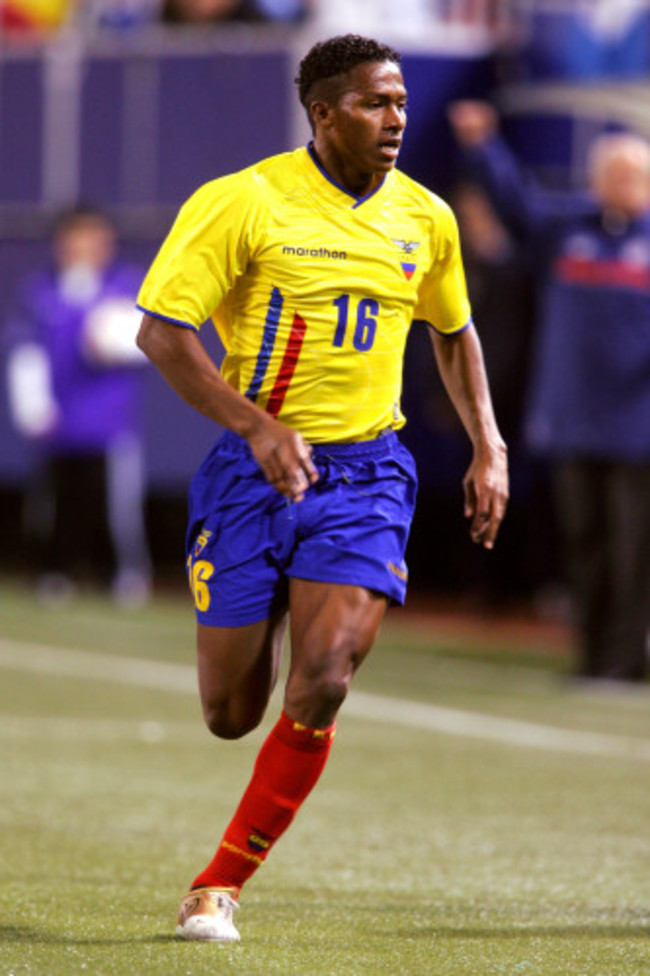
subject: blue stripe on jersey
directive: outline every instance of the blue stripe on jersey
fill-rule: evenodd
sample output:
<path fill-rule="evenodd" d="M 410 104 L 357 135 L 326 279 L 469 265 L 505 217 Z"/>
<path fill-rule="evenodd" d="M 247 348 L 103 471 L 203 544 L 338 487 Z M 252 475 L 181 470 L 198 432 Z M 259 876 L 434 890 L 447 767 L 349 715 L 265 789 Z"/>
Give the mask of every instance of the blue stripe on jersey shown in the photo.
<path fill-rule="evenodd" d="M 368 200 L 378 192 L 381 188 L 386 178 L 387 177 L 383 176 L 379 184 L 373 189 L 364 196 L 362 197 L 358 197 L 355 204 L 353 204 L 352 209 L 355 209 L 360 206 Z"/>
<path fill-rule="evenodd" d="M 274 287 L 269 301 L 262 340 L 255 367 L 254 373 L 245 396 L 255 402 L 265 376 L 273 350 L 283 306 L 283 296 L 278 288 Z"/>
<path fill-rule="evenodd" d="M 179 326 L 190 329 L 194 331 L 198 331 L 197 327 L 187 322 L 158 313 L 144 307 L 136 303 L 136 309 L 148 315 Z"/>

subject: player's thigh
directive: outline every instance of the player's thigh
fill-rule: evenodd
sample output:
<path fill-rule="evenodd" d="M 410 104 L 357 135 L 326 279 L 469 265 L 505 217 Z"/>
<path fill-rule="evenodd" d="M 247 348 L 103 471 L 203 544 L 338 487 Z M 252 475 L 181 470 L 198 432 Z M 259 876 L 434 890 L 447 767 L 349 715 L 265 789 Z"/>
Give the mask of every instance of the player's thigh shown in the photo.
<path fill-rule="evenodd" d="M 347 584 L 319 582 L 293 577 L 290 582 L 291 664 L 285 695 L 285 707 L 292 718 L 318 728 L 330 724 L 345 696 L 353 675 L 370 650 L 376 638 L 388 604 L 387 596 L 365 587 Z"/>
<path fill-rule="evenodd" d="M 200 697 L 206 722 L 215 735 L 226 738 L 237 738 L 256 726 L 262 718 L 277 679 L 287 618 L 286 610 L 282 607 L 263 620 L 252 624 L 235 627 L 211 626 L 197 623 L 197 662 Z"/>

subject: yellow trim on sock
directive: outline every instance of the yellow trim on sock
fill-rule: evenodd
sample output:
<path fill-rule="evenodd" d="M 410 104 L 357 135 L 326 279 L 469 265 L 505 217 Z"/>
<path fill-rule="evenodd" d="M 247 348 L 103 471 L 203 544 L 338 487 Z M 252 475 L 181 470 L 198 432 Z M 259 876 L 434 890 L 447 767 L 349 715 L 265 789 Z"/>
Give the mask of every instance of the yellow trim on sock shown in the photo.
<path fill-rule="evenodd" d="M 326 729 L 315 729 L 304 725 L 296 721 L 294 721 L 292 726 L 294 731 L 303 731 L 310 732 L 313 738 L 316 739 L 333 738 L 335 734 L 335 730 L 334 726 Z"/>
<path fill-rule="evenodd" d="M 188 897 L 198 892 L 205 891 L 223 892 L 232 895 L 236 895 L 238 890 L 237 887 L 229 886 L 200 885 L 200 886 L 190 889 L 185 897 Z"/>
<path fill-rule="evenodd" d="M 249 853 L 226 841 L 222 841 L 221 847 L 233 853 L 235 853 L 252 862 L 258 865 L 263 864 L 263 859 L 255 855 Z"/>

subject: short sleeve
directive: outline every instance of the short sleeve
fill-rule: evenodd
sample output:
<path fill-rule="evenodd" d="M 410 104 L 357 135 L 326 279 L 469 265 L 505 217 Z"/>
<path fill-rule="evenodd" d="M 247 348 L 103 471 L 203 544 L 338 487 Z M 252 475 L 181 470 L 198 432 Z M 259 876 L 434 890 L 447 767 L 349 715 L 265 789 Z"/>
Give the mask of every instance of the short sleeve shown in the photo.
<path fill-rule="evenodd" d="M 175 323 L 197 329 L 213 314 L 246 269 L 262 229 L 263 204 L 254 179 L 245 172 L 221 178 L 204 185 L 183 205 L 171 230 L 149 270 L 140 290 L 137 301 L 140 310 Z"/>
<path fill-rule="evenodd" d="M 471 321 L 471 313 L 462 261 L 458 228 L 454 215 L 448 205 L 438 200 L 438 208 L 435 217 L 437 236 L 437 247 L 436 256 L 428 274 L 424 276 L 419 292 L 414 316 L 414 320 L 423 320 L 433 327 L 438 333 L 450 335 L 464 329 Z"/>

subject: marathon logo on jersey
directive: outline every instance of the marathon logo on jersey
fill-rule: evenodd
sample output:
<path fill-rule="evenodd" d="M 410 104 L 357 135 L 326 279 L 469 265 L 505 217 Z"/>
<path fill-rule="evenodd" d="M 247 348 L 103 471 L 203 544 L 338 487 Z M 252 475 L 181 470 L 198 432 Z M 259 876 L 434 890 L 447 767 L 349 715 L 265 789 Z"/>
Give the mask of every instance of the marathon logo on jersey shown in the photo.
<path fill-rule="evenodd" d="M 332 250 L 321 246 L 312 248 L 298 246 L 284 245 L 282 248 L 282 254 L 292 257 L 311 258 L 321 258 L 339 260 L 347 260 L 348 255 L 346 251 Z"/>
<path fill-rule="evenodd" d="M 403 252 L 404 256 L 411 256 L 420 246 L 420 242 L 416 241 L 411 241 L 404 239 L 392 239 L 392 242 Z M 415 262 L 401 261 L 401 268 L 406 278 L 410 281 L 416 270 L 417 266 Z"/>

